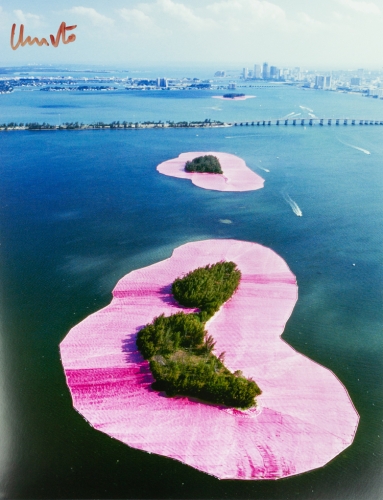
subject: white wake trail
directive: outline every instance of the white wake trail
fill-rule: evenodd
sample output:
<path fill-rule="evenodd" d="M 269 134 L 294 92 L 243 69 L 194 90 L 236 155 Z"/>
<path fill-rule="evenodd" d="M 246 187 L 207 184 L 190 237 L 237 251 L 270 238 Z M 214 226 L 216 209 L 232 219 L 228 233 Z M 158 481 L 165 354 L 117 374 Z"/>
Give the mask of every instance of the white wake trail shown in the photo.
<path fill-rule="evenodd" d="M 302 216 L 303 214 L 300 208 L 296 202 L 286 193 L 282 193 L 285 200 L 290 206 L 295 214 L 298 216 Z"/>
<path fill-rule="evenodd" d="M 370 151 L 367 150 L 363 148 L 353 145 L 344 142 L 339 139 L 338 139 L 341 143 L 347 146 L 360 151 L 364 153 L 365 154 L 369 155 L 371 154 Z"/>
<path fill-rule="evenodd" d="M 313 110 L 307 107 L 299 105 L 301 106 L 299 106 L 302 110 L 306 110 L 312 113 L 313 113 Z"/>
<path fill-rule="evenodd" d="M 296 113 L 294 112 L 292 112 L 280 118 L 281 119 L 286 119 L 290 117 Z"/>

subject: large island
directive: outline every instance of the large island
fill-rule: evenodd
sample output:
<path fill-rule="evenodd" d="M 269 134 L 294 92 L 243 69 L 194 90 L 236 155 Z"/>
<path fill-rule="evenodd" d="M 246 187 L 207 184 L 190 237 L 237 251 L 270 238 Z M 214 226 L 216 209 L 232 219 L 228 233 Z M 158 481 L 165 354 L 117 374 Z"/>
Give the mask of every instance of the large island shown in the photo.
<path fill-rule="evenodd" d="M 95 428 L 137 449 L 173 458 L 221 479 L 276 479 L 301 473 L 323 466 L 352 443 L 359 418 L 344 386 L 331 371 L 302 355 L 280 338 L 297 299 L 297 286 L 295 277 L 283 259 L 270 249 L 254 243 L 235 240 L 205 240 L 186 244 L 175 249 L 171 257 L 161 262 L 129 273 L 116 284 L 110 305 L 91 315 L 73 328 L 60 345 L 61 358 L 75 409 Z M 190 313 L 196 309 L 181 307 L 173 297 L 171 285 L 177 278 L 195 269 L 222 261 L 236 262 L 242 279 L 236 292 L 206 323 L 206 329 L 216 342 L 213 353 L 225 353 L 225 365 L 232 373 L 240 369 L 245 378 L 254 378 L 262 389 L 257 406 L 244 411 L 217 404 L 208 404 L 187 396 L 165 397 L 152 387 L 154 380 L 149 367 L 136 346 L 138 331 L 155 317 L 172 315 L 179 312 Z"/>

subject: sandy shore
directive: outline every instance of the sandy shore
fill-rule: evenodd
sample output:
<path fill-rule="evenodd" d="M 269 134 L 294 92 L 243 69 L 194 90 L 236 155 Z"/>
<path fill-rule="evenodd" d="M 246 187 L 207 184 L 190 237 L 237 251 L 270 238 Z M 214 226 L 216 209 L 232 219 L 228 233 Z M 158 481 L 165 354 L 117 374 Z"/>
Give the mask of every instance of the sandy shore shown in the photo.
<path fill-rule="evenodd" d="M 257 97 L 253 95 L 237 96 L 239 97 L 230 98 L 224 97 L 223 95 L 221 96 L 212 96 L 212 98 L 216 98 L 217 99 L 233 101 L 236 100 L 244 100 L 254 98 L 256 98 Z"/>
<path fill-rule="evenodd" d="M 232 154 L 215 152 L 189 152 L 180 154 L 178 158 L 171 159 L 164 162 L 157 166 L 157 170 L 162 174 L 169 176 L 191 180 L 194 185 L 206 189 L 222 191 L 249 191 L 263 188 L 264 184 L 264 179 L 250 169 L 242 159 Z M 184 169 L 186 161 L 191 160 L 202 155 L 215 155 L 219 160 L 224 174 L 192 173 L 186 172 Z"/>
<path fill-rule="evenodd" d="M 359 419 L 346 390 L 333 373 L 297 352 L 280 338 L 297 299 L 296 279 L 283 259 L 271 250 L 257 244 L 233 240 L 207 240 L 179 246 L 170 258 L 154 265 L 131 272 L 120 280 L 114 289 L 112 302 L 105 308 L 91 315 L 71 330 L 60 345 L 61 358 L 75 408 L 95 428 L 135 448 L 173 458 L 221 479 L 275 479 L 301 473 L 324 465 L 352 443 Z M 241 369 L 245 376 L 254 378 L 264 393 L 258 398 L 258 407 L 244 412 L 194 401 L 186 397 L 168 398 L 150 388 L 153 379 L 147 362 L 143 360 L 135 345 L 138 330 L 161 313 L 169 315 L 181 310 L 170 294 L 170 285 L 175 278 L 200 266 L 222 260 L 234 260 L 242 272 L 242 280 L 236 293 L 206 325 L 216 341 L 216 353 L 226 351 L 225 365 L 232 370 Z"/>

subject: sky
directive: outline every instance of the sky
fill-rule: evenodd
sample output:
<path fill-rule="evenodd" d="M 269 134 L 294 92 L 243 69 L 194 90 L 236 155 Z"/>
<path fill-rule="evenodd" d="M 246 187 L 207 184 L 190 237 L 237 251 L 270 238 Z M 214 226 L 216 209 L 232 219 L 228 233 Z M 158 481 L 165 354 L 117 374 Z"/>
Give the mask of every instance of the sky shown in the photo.
<path fill-rule="evenodd" d="M 308 69 L 353 69 L 361 67 L 369 69 L 383 69 L 383 0 L 150 0 L 32 0 L 0 0 L 0 65 L 38 64 L 94 64 L 123 66 L 128 68 L 133 66 L 212 65 L 214 69 L 226 69 L 230 67 L 248 67 L 265 62 L 280 67 L 297 66 Z M 60 44 L 57 48 L 33 45 L 12 50 L 10 43 L 11 27 L 16 22 L 16 42 L 21 24 L 25 27 L 25 36 L 49 38 L 50 33 L 55 35 L 62 21 L 69 25 L 78 25 L 71 33 L 76 34 L 76 41 L 66 45 Z"/>

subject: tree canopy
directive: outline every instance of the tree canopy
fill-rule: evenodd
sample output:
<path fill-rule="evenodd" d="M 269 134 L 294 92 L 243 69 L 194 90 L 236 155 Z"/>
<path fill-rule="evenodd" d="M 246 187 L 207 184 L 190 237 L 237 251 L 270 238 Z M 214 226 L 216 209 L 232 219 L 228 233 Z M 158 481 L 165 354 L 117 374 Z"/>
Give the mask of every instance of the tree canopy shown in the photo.
<path fill-rule="evenodd" d="M 223 96 L 224 98 L 233 99 L 237 97 L 243 97 L 246 95 L 242 93 L 227 93 L 229 94 L 224 94 Z"/>
<path fill-rule="evenodd" d="M 219 174 L 223 174 L 223 172 L 219 161 L 217 157 L 212 155 L 205 155 L 193 159 L 193 160 L 186 162 L 185 167 L 185 171 L 190 172 L 210 173 Z"/>
<path fill-rule="evenodd" d="M 232 374 L 224 365 L 224 352 L 217 357 L 212 352 L 215 345 L 214 339 L 205 329 L 205 323 L 219 308 L 223 303 L 229 299 L 238 287 L 241 275 L 234 262 L 220 262 L 215 264 L 199 268 L 174 281 L 172 287 L 173 295 L 181 305 L 199 308 L 199 313 L 186 314 L 182 312 L 166 317 L 162 314 L 139 331 L 136 343 L 144 358 L 150 361 L 150 368 L 155 379 L 154 389 L 166 392 L 167 396 L 184 395 L 193 396 L 211 402 L 239 408 L 246 408 L 255 405 L 255 397 L 262 393 L 255 382 L 242 376 L 240 370 Z"/>

